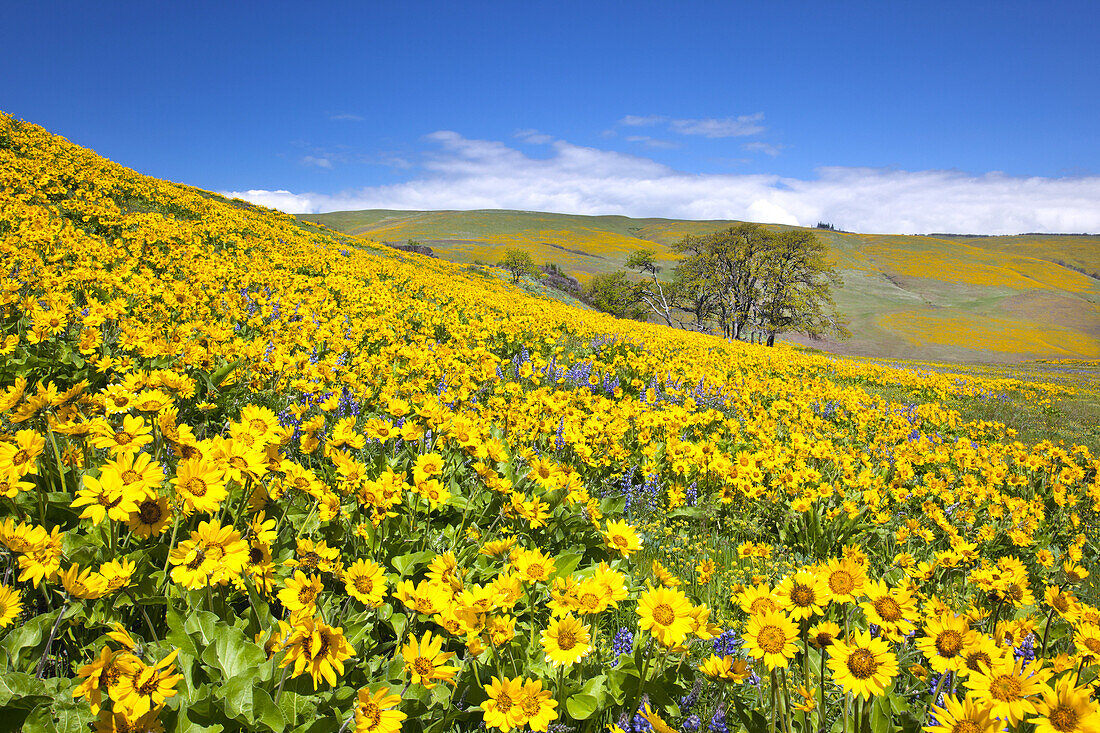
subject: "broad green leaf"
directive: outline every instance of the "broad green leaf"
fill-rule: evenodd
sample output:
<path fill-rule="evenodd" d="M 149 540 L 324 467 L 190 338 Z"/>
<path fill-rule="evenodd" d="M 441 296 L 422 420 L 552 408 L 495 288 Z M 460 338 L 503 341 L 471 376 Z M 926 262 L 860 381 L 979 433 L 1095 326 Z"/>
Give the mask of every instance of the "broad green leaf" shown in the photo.
<path fill-rule="evenodd" d="M 392 564 L 393 568 L 404 577 L 411 575 L 416 567 L 429 561 L 435 557 L 435 553 L 430 551 L 422 551 L 401 556 L 393 559 Z"/>
<path fill-rule="evenodd" d="M 316 715 L 316 706 L 309 697 L 290 691 L 284 690 L 279 698 L 278 706 L 282 713 L 286 725 L 291 726 L 313 719 Z"/>
<path fill-rule="evenodd" d="M 555 559 L 555 570 L 550 580 L 552 581 L 554 578 L 567 576 L 575 570 L 583 557 L 583 553 L 571 552 L 573 553 L 565 553 L 558 555 Z"/>
<path fill-rule="evenodd" d="M 201 657 L 202 661 L 220 671 L 223 679 L 228 680 L 246 673 L 251 677 L 255 676 L 256 667 L 267 659 L 262 648 L 248 640 L 240 629 L 223 625 L 220 625 L 215 632 L 214 642 L 204 650 Z"/>
<path fill-rule="evenodd" d="M 598 705 L 598 700 L 594 696 L 582 693 L 578 693 L 568 698 L 566 702 L 566 708 L 570 716 L 575 720 L 585 720 L 591 716 L 597 709 Z"/>
<path fill-rule="evenodd" d="M 51 628 L 62 609 L 58 609 L 49 613 L 36 616 L 20 626 L 11 629 L 2 643 L 3 648 L 11 658 L 12 667 L 26 667 L 31 658 L 36 663 L 41 653 L 40 646 L 48 636 Z"/>
<path fill-rule="evenodd" d="M 870 716 L 870 725 L 872 733 L 893 733 L 894 730 L 892 708 L 888 699 L 883 696 L 878 696 L 871 705 Z"/>
<path fill-rule="evenodd" d="M 208 611 L 194 611 L 185 621 L 183 627 L 184 632 L 195 637 L 196 642 L 199 647 L 205 647 L 212 643 L 216 636 L 216 629 L 219 619 L 217 615 Z"/>

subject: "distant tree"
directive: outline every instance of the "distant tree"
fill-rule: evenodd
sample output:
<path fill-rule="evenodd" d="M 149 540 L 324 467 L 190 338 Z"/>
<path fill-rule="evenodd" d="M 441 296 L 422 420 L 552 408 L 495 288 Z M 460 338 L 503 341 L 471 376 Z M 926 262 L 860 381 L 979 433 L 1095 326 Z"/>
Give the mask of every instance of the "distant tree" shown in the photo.
<path fill-rule="evenodd" d="M 671 285 L 676 306 L 694 315 L 694 325 L 696 329 L 702 329 L 706 320 L 713 314 L 719 294 L 706 257 L 700 256 L 706 249 L 701 237 L 688 236 L 672 246 L 677 252 L 689 254 L 674 267 L 674 275 Z"/>
<path fill-rule="evenodd" d="M 716 315 L 725 335 L 739 340 L 748 326 L 755 308 L 763 254 L 769 245 L 770 232 L 755 224 L 740 224 L 724 230 L 700 237 L 683 239 L 676 247 L 688 255 L 679 266 L 693 273 L 699 287 L 709 289 L 710 309 Z"/>
<path fill-rule="evenodd" d="M 673 323 L 672 318 L 673 299 L 670 293 L 666 293 L 666 286 L 661 283 L 657 276 L 662 268 L 656 264 L 655 253 L 650 249 L 638 249 L 631 254 L 626 263 L 626 268 L 640 273 L 649 279 L 634 286 L 634 297 L 636 301 L 647 309 L 665 320 L 666 324 L 671 327 Z"/>
<path fill-rule="evenodd" d="M 832 288 L 841 286 L 841 279 L 827 259 L 827 247 L 812 231 L 792 230 L 771 235 L 769 245 L 762 255 L 759 277 L 759 292 L 755 305 L 755 320 L 765 335 L 768 347 L 774 345 L 776 335 L 781 332 L 796 332 L 815 338 L 821 338 L 827 335 L 849 336 L 832 298 Z"/>
<path fill-rule="evenodd" d="M 631 282 L 624 271 L 594 275 L 583 291 L 583 299 L 599 310 L 621 318 L 644 319 L 646 314 L 639 306 L 635 293 L 635 284 Z"/>
<path fill-rule="evenodd" d="M 513 283 L 518 283 L 521 277 L 525 275 L 532 275 L 536 274 L 537 270 L 535 263 L 529 252 L 518 249 L 508 249 L 503 258 L 499 261 L 498 265 L 508 270 L 511 274 Z"/>
<path fill-rule="evenodd" d="M 694 313 L 699 324 L 710 315 L 716 317 L 726 338 L 742 339 L 761 331 L 771 346 L 779 332 L 800 332 L 816 338 L 829 334 L 842 335 L 846 333 L 832 298 L 832 288 L 840 284 L 839 278 L 826 258 L 827 249 L 812 231 L 796 230 L 777 234 L 755 224 L 744 223 L 703 236 L 685 237 L 673 247 L 684 256 L 677 265 L 676 294 L 680 305 Z"/>

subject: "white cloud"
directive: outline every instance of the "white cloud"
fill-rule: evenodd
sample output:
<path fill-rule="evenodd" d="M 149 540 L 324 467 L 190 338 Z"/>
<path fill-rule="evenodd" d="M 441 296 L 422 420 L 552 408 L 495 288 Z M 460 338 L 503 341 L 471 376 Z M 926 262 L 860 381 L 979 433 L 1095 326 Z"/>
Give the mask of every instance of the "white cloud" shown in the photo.
<path fill-rule="evenodd" d="M 775 157 L 779 155 L 781 151 L 786 146 L 779 144 L 773 144 L 760 141 L 755 141 L 742 145 L 742 149 L 748 152 L 761 152 L 771 157 Z"/>
<path fill-rule="evenodd" d="M 851 231 L 890 233 L 946 232 L 1004 234 L 1033 231 L 1064 232 L 1100 231 L 1100 177 L 1026 178 L 995 172 L 977 175 L 945 170 L 909 171 L 886 169 L 833 167 L 818 169 L 815 178 L 805 180 L 771 175 L 695 174 L 678 171 L 645 157 L 575 145 L 559 139 L 550 144 L 551 156 L 534 159 L 500 141 L 472 140 L 449 130 L 427 136 L 439 148 L 422 162 L 423 175 L 409 181 L 330 194 L 256 190 L 225 193 L 291 213 L 380 208 L 421 210 L 499 208 L 585 214 L 612 214 L 697 219 L 732 219 L 811 226 L 824 220 Z"/>
<path fill-rule="evenodd" d="M 667 123 L 668 129 L 681 135 L 696 135 L 711 138 L 750 136 L 762 133 L 766 129 L 761 123 L 764 117 L 763 112 L 750 115 L 743 115 L 735 117 L 719 118 L 675 119 L 660 115 L 650 115 L 646 116 L 628 115 L 619 120 L 619 125 L 635 127 L 659 125 Z"/>
<path fill-rule="evenodd" d="M 514 135 L 516 138 L 532 144 L 546 144 L 553 142 L 554 138 L 535 129 L 523 129 L 515 131 Z"/>
<path fill-rule="evenodd" d="M 670 141 L 655 138 L 643 135 L 634 135 L 625 137 L 625 141 L 642 144 L 648 147 L 655 148 L 670 149 L 680 147 L 677 143 Z"/>
<path fill-rule="evenodd" d="M 635 115 L 625 115 L 618 123 L 626 126 L 648 126 L 662 123 L 668 120 L 666 116 L 656 115 L 639 116 Z"/>
<path fill-rule="evenodd" d="M 348 113 L 331 114 L 328 119 L 335 121 L 363 121 L 365 118 L 359 115 Z"/>
<path fill-rule="evenodd" d="M 674 131 L 687 135 L 699 135 L 710 138 L 749 136 L 762 133 L 765 129 L 760 123 L 763 119 L 763 113 L 718 119 L 714 118 L 694 119 L 679 119 L 671 120 L 670 126 Z"/>
<path fill-rule="evenodd" d="M 306 155 L 299 160 L 304 165 L 329 169 L 333 167 L 333 161 L 327 157 L 322 157 L 310 155 Z"/>

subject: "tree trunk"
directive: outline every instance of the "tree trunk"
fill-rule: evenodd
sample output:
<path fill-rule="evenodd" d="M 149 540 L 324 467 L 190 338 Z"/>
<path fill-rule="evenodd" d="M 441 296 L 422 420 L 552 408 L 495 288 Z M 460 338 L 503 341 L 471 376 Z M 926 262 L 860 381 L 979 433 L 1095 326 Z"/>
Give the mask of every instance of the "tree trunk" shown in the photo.
<path fill-rule="evenodd" d="M 768 331 L 767 344 L 768 347 L 773 347 L 774 345 L 776 333 L 775 331 Z"/>

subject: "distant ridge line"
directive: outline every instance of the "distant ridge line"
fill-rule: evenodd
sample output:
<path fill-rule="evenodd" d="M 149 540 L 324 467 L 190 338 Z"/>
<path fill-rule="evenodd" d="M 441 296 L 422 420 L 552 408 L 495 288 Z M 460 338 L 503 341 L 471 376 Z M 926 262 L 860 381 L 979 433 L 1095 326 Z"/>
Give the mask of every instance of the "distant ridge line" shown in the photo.
<path fill-rule="evenodd" d="M 930 233 L 914 235 L 912 236 L 941 237 L 989 238 L 1001 237 L 1024 236 L 1073 237 L 1095 237 L 1100 236 L 1100 234 L 1084 233 L 1058 233 L 1036 232 L 1026 232 L 1018 234 L 971 234 L 949 233 Z"/>

